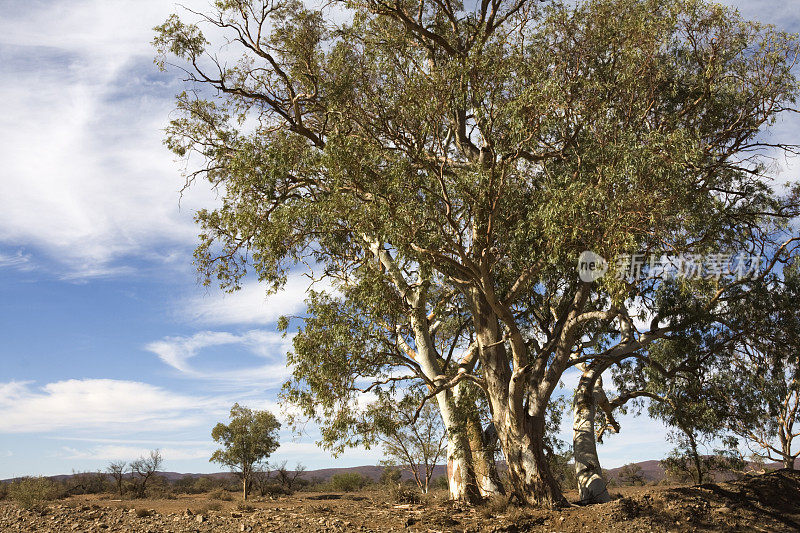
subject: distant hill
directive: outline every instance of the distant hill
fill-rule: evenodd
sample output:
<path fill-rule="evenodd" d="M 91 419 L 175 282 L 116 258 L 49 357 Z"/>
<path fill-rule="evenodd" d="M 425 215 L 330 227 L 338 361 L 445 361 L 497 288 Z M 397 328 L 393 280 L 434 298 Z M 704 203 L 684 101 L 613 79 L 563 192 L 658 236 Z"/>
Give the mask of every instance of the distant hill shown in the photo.
<path fill-rule="evenodd" d="M 305 479 L 323 482 L 327 481 L 334 475 L 342 473 L 358 473 L 367 478 L 373 481 L 378 481 L 384 469 L 384 466 L 370 465 L 363 466 L 318 469 L 316 470 L 307 470 L 301 475 Z M 170 481 L 176 481 L 188 476 L 195 478 L 205 477 L 217 479 L 233 478 L 234 474 L 227 472 L 209 473 L 211 474 L 199 473 L 159 472 L 159 475 Z M 437 465 L 434 469 L 433 479 L 446 474 L 446 469 L 445 465 Z M 57 481 L 62 481 L 72 477 L 76 474 L 60 474 L 62 475 L 47 476 Z M 406 480 L 412 479 L 410 472 L 406 471 L 401 468 L 402 478 Z M 18 478 L 3 479 L 0 482 L 8 482 L 13 481 Z M 130 476 L 130 474 L 126 474 L 126 478 Z"/>
<path fill-rule="evenodd" d="M 641 468 L 642 475 L 645 480 L 649 482 L 657 482 L 663 480 L 666 476 L 665 471 L 658 460 L 649 460 L 644 462 L 633 463 Z M 623 467 L 616 467 L 618 468 L 609 469 L 605 471 L 608 475 L 609 479 L 619 480 L 619 473 Z M 783 468 L 782 463 L 775 462 L 773 463 L 766 463 L 765 467 L 770 470 L 777 470 Z M 795 469 L 800 469 L 800 458 L 795 463 Z"/>
<path fill-rule="evenodd" d="M 358 473 L 365 477 L 375 481 L 379 480 L 384 469 L 384 466 L 366 465 L 365 466 L 330 468 L 304 471 L 302 477 L 306 479 L 323 482 L 328 480 L 334 475 L 342 473 Z M 641 469 L 644 479 L 649 482 L 657 482 L 665 479 L 665 472 L 658 460 L 649 460 L 636 463 Z M 220 478 L 232 478 L 233 474 L 225 472 L 207 474 L 168 472 L 159 472 L 170 481 L 175 481 L 186 476 L 197 478 L 201 477 Z M 446 465 L 437 465 L 434 470 L 433 479 L 446 475 Z M 617 479 L 622 467 L 618 467 L 606 470 L 610 479 Z M 49 476 L 53 479 L 61 481 L 70 478 L 73 474 Z M 768 469 L 782 469 L 782 463 L 769 463 L 765 465 Z M 412 479 L 411 473 L 401 469 L 403 479 L 408 480 Z M 795 469 L 800 469 L 800 458 L 795 465 Z M 15 479 L 0 480 L 6 483 Z M 504 465 L 499 465 L 501 471 Z"/>
<path fill-rule="evenodd" d="M 665 471 L 658 460 L 649 460 L 644 462 L 633 463 L 641 468 L 642 475 L 645 480 L 649 482 L 655 482 L 660 481 L 665 478 Z M 623 467 L 618 467 L 616 468 L 606 470 L 609 480 L 612 479 L 619 480 L 619 474 Z"/>

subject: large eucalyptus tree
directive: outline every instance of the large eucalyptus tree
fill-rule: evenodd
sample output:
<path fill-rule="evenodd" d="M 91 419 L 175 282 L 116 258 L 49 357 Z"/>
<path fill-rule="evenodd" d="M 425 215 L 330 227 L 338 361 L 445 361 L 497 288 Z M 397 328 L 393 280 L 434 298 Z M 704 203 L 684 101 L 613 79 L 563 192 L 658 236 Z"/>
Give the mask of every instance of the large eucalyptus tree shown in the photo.
<path fill-rule="evenodd" d="M 405 312 L 413 339 L 410 365 L 422 367 L 432 397 L 467 382 L 482 388 L 508 469 L 512 493 L 522 501 L 558 504 L 564 499 L 547 465 L 544 449 L 547 404 L 567 367 L 597 360 L 615 361 L 668 333 L 670 322 L 659 314 L 640 332 L 622 304 L 655 289 L 650 285 L 607 277 L 593 283 L 580 280 L 575 271 L 576 257 L 587 248 L 606 257 L 635 252 L 701 253 L 732 245 L 740 231 L 781 207 L 763 180 L 767 172 L 758 157 L 776 148 L 761 141 L 761 131 L 793 104 L 798 88 L 791 69 L 799 47 L 793 37 L 739 19 L 736 13 L 698 0 L 594 0 L 577 3 L 487 0 L 468 5 L 448 0 L 361 0 L 332 3 L 336 16 L 290 1 L 217 0 L 211 13 L 192 16 L 231 37 L 211 48 L 199 28 L 174 16 L 158 29 L 157 47 L 187 60 L 190 80 L 220 93 L 188 92 L 177 99 L 180 114 L 170 125 L 167 144 L 180 156 L 198 152 L 206 163 L 199 172 L 222 191 L 223 206 L 197 214 L 204 233 L 196 255 L 202 273 L 234 288 L 251 265 L 269 288 L 279 288 L 292 265 L 310 258 L 337 280 L 348 280 L 368 270 L 395 293 Z M 426 369 L 432 322 L 443 314 L 423 295 L 431 286 L 462 299 L 473 333 L 474 364 Z M 229 64 L 214 54 L 224 44 L 222 54 L 242 54 Z M 587 335 L 599 333 L 603 341 L 585 345 Z M 357 296 L 375 303 L 376 291 Z"/>

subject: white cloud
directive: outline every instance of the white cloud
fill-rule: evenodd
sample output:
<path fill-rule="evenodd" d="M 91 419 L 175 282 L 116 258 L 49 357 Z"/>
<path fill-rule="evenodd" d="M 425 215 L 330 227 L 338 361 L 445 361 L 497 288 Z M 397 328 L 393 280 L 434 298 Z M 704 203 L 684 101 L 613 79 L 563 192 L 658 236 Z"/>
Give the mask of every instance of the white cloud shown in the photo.
<path fill-rule="evenodd" d="M 756 20 L 764 23 L 773 24 L 779 28 L 789 31 L 796 31 L 800 23 L 800 10 L 797 9 L 800 5 L 797 0 L 789 0 L 781 2 L 777 2 L 773 0 L 722 0 L 719 2 L 737 8 L 745 19 L 750 20 Z"/>
<path fill-rule="evenodd" d="M 177 313 L 195 323 L 210 325 L 270 324 L 276 322 L 281 315 L 298 315 L 306 308 L 304 303 L 311 281 L 308 277 L 300 273 L 293 273 L 288 278 L 284 287 L 280 292 L 267 296 L 265 285 L 257 282 L 250 282 L 243 285 L 241 289 L 232 293 L 225 293 L 218 290 L 208 294 L 194 297 L 182 302 Z M 330 290 L 330 284 L 323 282 L 314 283 L 314 290 L 321 291 Z"/>
<path fill-rule="evenodd" d="M 4 414 L 0 419 L 0 433 L 24 433 L 72 430 L 102 429 L 105 433 L 128 433 L 191 427 L 204 423 L 209 411 L 220 412 L 227 403 L 216 399 L 178 394 L 145 383 L 105 379 L 73 379 L 46 384 L 39 388 L 28 382 L 14 382 L 0 383 L 0 409 Z"/>
<path fill-rule="evenodd" d="M 20 270 L 29 270 L 33 267 L 30 262 L 31 258 L 29 254 L 25 254 L 18 250 L 15 254 L 6 254 L 0 253 L 0 268 L 12 268 Z"/>
<path fill-rule="evenodd" d="M 62 451 L 66 459 L 86 459 L 107 461 L 112 460 L 130 460 L 147 455 L 152 448 L 148 448 L 132 445 L 103 445 L 84 449 L 78 449 L 70 447 L 63 447 Z M 204 447 L 163 447 L 159 449 L 168 469 L 168 461 L 202 459 L 208 459 L 215 449 L 212 442 Z"/>
<path fill-rule="evenodd" d="M 210 380 L 257 384 L 261 386 L 276 385 L 289 375 L 285 363 L 284 356 L 290 348 L 291 339 L 274 332 L 259 330 L 251 330 L 240 335 L 227 332 L 203 331 L 188 337 L 168 337 L 148 344 L 145 349 L 157 355 L 165 363 L 188 377 Z M 202 370 L 191 364 L 191 360 L 201 354 L 204 349 L 226 345 L 240 345 L 253 354 L 265 359 L 267 363 L 263 365 L 223 370 L 216 368 L 212 370 Z"/>
<path fill-rule="evenodd" d="M 0 243 L 35 247 L 56 260 L 70 278 L 126 274 L 132 270 L 113 263 L 128 256 L 165 261 L 171 259 L 177 246 L 185 257 L 197 234 L 189 215 L 178 212 L 178 192 L 182 184 L 179 169 L 160 141 L 179 82 L 177 76 L 159 77 L 152 63 L 152 27 L 165 19 L 175 6 L 157 0 L 106 2 L 96 0 L 64 3 L 24 3 L 5 9 L 0 24 L 0 155 L 4 162 L 0 175 L 5 187 L 0 199 Z M 211 203 L 209 193 L 198 188 L 182 201 L 189 213 L 194 205 Z"/>

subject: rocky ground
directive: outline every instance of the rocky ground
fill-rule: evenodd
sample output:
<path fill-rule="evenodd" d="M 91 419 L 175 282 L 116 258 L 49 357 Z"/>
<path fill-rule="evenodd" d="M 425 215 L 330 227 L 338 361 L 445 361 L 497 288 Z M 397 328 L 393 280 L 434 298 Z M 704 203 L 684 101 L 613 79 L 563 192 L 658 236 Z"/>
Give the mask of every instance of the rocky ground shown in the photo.
<path fill-rule="evenodd" d="M 354 531 L 483 532 L 506 531 L 563 532 L 714 531 L 800 531 L 800 473 L 783 470 L 735 482 L 691 487 L 641 487 L 624 489 L 608 504 L 557 510 L 522 509 L 496 501 L 476 508 L 450 503 L 440 497 L 418 504 L 396 504 L 384 494 L 372 492 L 356 494 L 322 494 L 304 493 L 272 501 L 256 501 L 240 509 L 237 503 L 212 500 L 205 496 L 189 496 L 168 500 L 114 500 L 109 496 L 76 497 L 51 504 L 42 511 L 24 510 L 9 502 L 0 502 L 0 532 L 99 532 L 120 531 L 142 533 L 239 532 L 325 532 Z"/>

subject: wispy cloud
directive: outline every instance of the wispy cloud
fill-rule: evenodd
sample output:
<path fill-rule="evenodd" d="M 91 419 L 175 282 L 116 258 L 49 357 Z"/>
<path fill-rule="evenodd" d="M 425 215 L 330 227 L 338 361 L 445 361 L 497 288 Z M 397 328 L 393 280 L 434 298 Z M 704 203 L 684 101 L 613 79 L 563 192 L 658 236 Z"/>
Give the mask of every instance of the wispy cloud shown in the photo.
<path fill-rule="evenodd" d="M 62 447 L 61 452 L 65 459 L 114 460 L 131 460 L 145 455 L 153 449 L 134 445 L 102 445 L 84 449 L 79 449 L 71 447 Z M 215 449 L 212 442 L 204 447 L 163 447 L 159 449 L 166 464 L 164 468 L 169 469 L 169 461 L 201 459 L 208 459 Z"/>
<path fill-rule="evenodd" d="M 5 7 L 0 27 L 0 156 L 4 160 L 0 177 L 5 187 L 0 199 L 0 244 L 23 245 L 49 257 L 69 279 L 130 274 L 130 266 L 116 264 L 127 257 L 167 262 L 179 246 L 185 259 L 197 233 L 191 220 L 192 206 L 214 202 L 209 193 L 198 188 L 182 200 L 186 213 L 178 211 L 179 191 L 182 184 L 179 169 L 160 141 L 179 82 L 177 77 L 158 74 L 152 62 L 152 27 L 162 21 L 175 6 L 156 0 L 109 2 L 96 0 L 61 3 L 28 2 Z"/>
<path fill-rule="evenodd" d="M 105 435 L 116 433 L 136 433 L 197 426 L 206 423 L 207 414 L 224 412 L 227 402 L 221 399 L 178 394 L 146 383 L 105 379 L 75 379 L 50 383 L 38 388 L 29 382 L 14 382 L 0 383 L 0 409 L 4 414 L 0 419 L 0 433 L 28 433 L 57 431 L 66 429 L 74 431 L 102 429 Z"/>
<path fill-rule="evenodd" d="M 203 331 L 190 336 L 179 336 L 169 337 L 147 344 L 145 349 L 157 355 L 166 364 L 188 377 L 208 380 L 236 382 L 242 384 L 252 383 L 267 387 L 279 384 L 288 374 L 284 357 L 290 346 L 291 340 L 275 332 L 260 330 L 253 330 L 240 334 L 215 331 Z M 193 365 L 191 361 L 207 349 L 226 345 L 239 345 L 252 354 L 265 359 L 266 364 L 243 368 L 204 370 Z M 217 362 L 224 365 L 224 361 Z"/>
<path fill-rule="evenodd" d="M 0 268 L 11 268 L 21 270 L 32 270 L 31 258 L 29 254 L 25 254 L 21 251 L 18 251 L 13 254 L 8 254 L 0 253 Z"/>
<path fill-rule="evenodd" d="M 217 290 L 204 295 L 195 296 L 181 302 L 175 313 L 176 315 L 197 324 L 218 326 L 255 324 L 260 325 L 272 324 L 281 316 L 301 314 L 305 308 L 304 302 L 307 297 L 307 292 L 312 283 L 310 279 L 301 273 L 293 273 L 288 278 L 284 288 L 276 294 L 267 295 L 265 284 L 254 282 L 245 283 L 240 290 L 231 293 L 227 293 Z M 330 290 L 330 285 L 324 282 L 314 283 L 314 291 Z"/>

